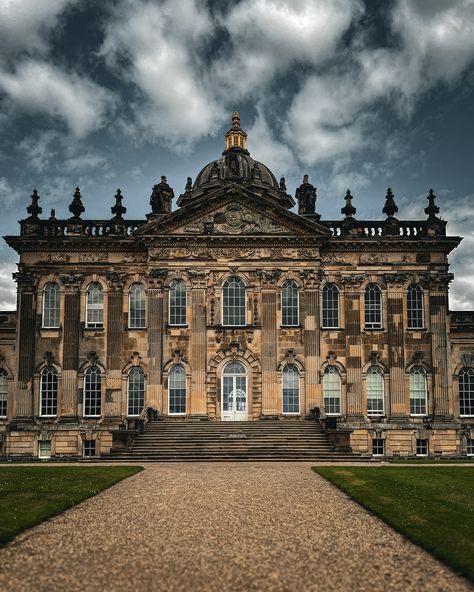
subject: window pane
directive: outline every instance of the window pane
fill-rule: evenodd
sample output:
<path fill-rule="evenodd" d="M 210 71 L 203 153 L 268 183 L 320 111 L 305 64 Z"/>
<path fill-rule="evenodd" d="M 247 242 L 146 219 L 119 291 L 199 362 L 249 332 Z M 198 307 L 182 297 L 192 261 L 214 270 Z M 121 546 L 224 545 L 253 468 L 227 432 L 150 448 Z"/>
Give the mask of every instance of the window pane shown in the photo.
<path fill-rule="evenodd" d="M 128 374 L 128 415 L 133 416 L 140 415 L 144 407 L 144 373 L 142 367 L 132 367 Z"/>
<path fill-rule="evenodd" d="M 375 456 L 383 456 L 384 454 L 384 440 L 382 439 L 376 438 L 372 440 L 372 449 L 373 447 L 372 454 Z"/>
<path fill-rule="evenodd" d="M 369 329 L 380 328 L 382 327 L 381 305 L 381 292 L 380 287 L 375 284 L 371 284 L 366 287 L 365 294 L 365 328 Z"/>
<path fill-rule="evenodd" d="M 84 443 L 84 456 L 87 457 L 92 457 L 96 455 L 96 441 L 94 440 L 85 440 Z"/>
<path fill-rule="evenodd" d="M 408 328 L 412 329 L 417 328 L 423 328 L 423 291 L 419 285 L 411 285 L 407 291 L 407 306 Z"/>
<path fill-rule="evenodd" d="M 45 286 L 43 297 L 43 328 L 56 328 L 60 326 L 60 289 L 58 285 L 54 283 L 50 283 Z"/>
<path fill-rule="evenodd" d="M 182 280 L 175 280 L 170 284 L 169 299 L 169 325 L 186 325 L 186 286 Z"/>
<path fill-rule="evenodd" d="M 223 286 L 223 325 L 232 326 L 242 326 L 246 324 L 246 293 L 245 286 L 242 280 L 237 277 L 233 277 L 226 280 Z"/>
<path fill-rule="evenodd" d="M 382 415 L 384 410 L 384 383 L 382 371 L 378 366 L 371 366 L 367 373 L 366 383 L 367 405 L 367 411 L 368 415 Z"/>
<path fill-rule="evenodd" d="M 101 284 L 91 284 L 87 290 L 87 302 L 86 325 L 89 327 L 103 327 L 103 290 Z"/>
<path fill-rule="evenodd" d="M 84 416 L 97 416 L 101 415 L 101 374 L 99 368 L 91 368 L 86 371 L 84 379 Z"/>
<path fill-rule="evenodd" d="M 56 370 L 53 368 L 44 368 L 41 373 L 40 394 L 40 415 L 45 416 L 53 416 L 57 415 L 57 393 L 58 383 Z"/>
<path fill-rule="evenodd" d="M 7 406 L 8 386 L 7 372 L 4 369 L 0 369 L 0 416 L 4 418 L 7 414 Z"/>
<path fill-rule="evenodd" d="M 341 414 L 341 378 L 338 369 L 334 366 L 330 366 L 325 369 L 323 377 L 323 388 L 324 406 L 326 414 Z"/>
<path fill-rule="evenodd" d="M 460 414 L 467 416 L 474 416 L 474 370 L 471 368 L 463 368 L 459 373 L 459 387 L 460 409 Z"/>
<path fill-rule="evenodd" d="M 322 322 L 324 328 L 337 328 L 340 326 L 339 315 L 339 292 L 337 286 L 333 284 L 326 284 L 323 289 L 323 308 L 322 315 L 323 317 Z"/>
<path fill-rule="evenodd" d="M 300 399 L 299 376 L 298 368 L 294 365 L 286 365 L 283 371 L 283 413 L 300 413 Z"/>
<path fill-rule="evenodd" d="M 282 324 L 286 326 L 296 326 L 299 324 L 298 313 L 298 287 L 296 283 L 292 281 L 287 281 L 283 284 L 281 293 L 282 311 Z"/>
<path fill-rule="evenodd" d="M 428 440 L 426 439 L 417 439 L 416 444 L 416 452 L 417 456 L 427 456 L 428 454 Z"/>
<path fill-rule="evenodd" d="M 427 388 L 426 377 L 424 371 L 421 367 L 414 367 L 410 375 L 410 413 L 413 415 L 426 415 L 427 411 Z"/>
<path fill-rule="evenodd" d="M 145 296 L 145 289 L 142 283 L 135 283 L 131 285 L 129 292 L 129 328 L 145 328 L 146 299 Z"/>
<path fill-rule="evenodd" d="M 171 367 L 169 377 L 169 414 L 186 414 L 186 377 L 184 368 L 178 364 Z"/>
<path fill-rule="evenodd" d="M 44 441 L 40 440 L 38 443 L 38 457 L 46 459 L 51 457 L 51 441 Z"/>

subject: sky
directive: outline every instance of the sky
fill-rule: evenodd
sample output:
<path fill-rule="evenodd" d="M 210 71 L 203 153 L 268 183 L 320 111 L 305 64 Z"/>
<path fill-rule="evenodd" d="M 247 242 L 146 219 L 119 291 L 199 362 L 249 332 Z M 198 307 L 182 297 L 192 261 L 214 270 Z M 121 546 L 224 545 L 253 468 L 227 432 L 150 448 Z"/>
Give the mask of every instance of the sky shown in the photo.
<path fill-rule="evenodd" d="M 108 219 L 116 190 L 120 186 L 129 219 L 145 218 L 152 187 L 165 174 L 177 197 L 183 192 L 187 175 L 194 179 L 204 164 L 220 156 L 233 109 L 240 111 L 242 127 L 248 132 L 250 155 L 269 166 L 277 178 L 284 175 L 292 195 L 306 173 L 318 191 L 317 211 L 326 219 L 340 219 L 346 189 L 350 187 L 359 219 L 381 219 L 387 186 L 393 188 L 401 219 L 425 219 L 428 190 L 433 188 L 450 234 L 465 237 L 450 259 L 455 278 L 450 290 L 450 307 L 454 310 L 474 308 L 474 0 L 139 0 L 0 0 L 0 235 L 17 234 L 33 188 L 37 188 L 45 218 L 54 206 L 57 218 L 67 218 L 74 188 L 79 184 L 86 209 L 83 218 Z M 10 275 L 16 268 L 17 254 L 3 243 L 0 247 L 0 309 L 15 309 L 15 286 Z"/>

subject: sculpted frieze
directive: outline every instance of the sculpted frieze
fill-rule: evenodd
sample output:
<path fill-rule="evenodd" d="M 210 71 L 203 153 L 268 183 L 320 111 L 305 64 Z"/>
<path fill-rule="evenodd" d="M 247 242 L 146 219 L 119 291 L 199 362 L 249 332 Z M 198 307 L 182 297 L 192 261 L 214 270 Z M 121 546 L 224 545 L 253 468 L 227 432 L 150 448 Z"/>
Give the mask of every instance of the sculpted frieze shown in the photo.
<path fill-rule="evenodd" d="M 359 259 L 360 263 L 370 264 L 385 263 L 389 260 L 388 259 L 387 255 L 379 253 L 372 253 L 368 254 L 362 254 Z"/>
<path fill-rule="evenodd" d="M 68 274 L 60 274 L 59 277 L 60 282 L 68 289 L 78 289 L 84 280 L 84 274 L 74 274 L 70 273 Z"/>
<path fill-rule="evenodd" d="M 68 263 L 70 260 L 70 255 L 69 255 L 65 253 L 49 253 L 45 255 L 45 257 L 38 261 L 38 263 L 43 264 L 56 263 L 54 264 L 61 263 Z"/>
<path fill-rule="evenodd" d="M 201 247 L 197 248 L 177 247 L 153 247 L 149 249 L 149 260 L 173 260 L 180 259 L 187 260 L 191 259 L 202 260 L 218 260 L 222 261 L 241 260 L 309 260 L 313 260 L 319 258 L 319 250 L 316 248 L 287 248 L 283 247 L 265 248 L 240 247 L 218 248 L 213 247 L 207 248 Z"/>
<path fill-rule="evenodd" d="M 327 254 L 321 257 L 321 263 L 328 264 L 347 264 L 348 262 L 343 256 L 342 254 L 336 253 L 330 253 L 332 254 Z"/>
<path fill-rule="evenodd" d="M 106 252 L 102 253 L 83 253 L 79 254 L 79 262 L 107 262 L 108 260 L 108 254 L 109 253 Z"/>

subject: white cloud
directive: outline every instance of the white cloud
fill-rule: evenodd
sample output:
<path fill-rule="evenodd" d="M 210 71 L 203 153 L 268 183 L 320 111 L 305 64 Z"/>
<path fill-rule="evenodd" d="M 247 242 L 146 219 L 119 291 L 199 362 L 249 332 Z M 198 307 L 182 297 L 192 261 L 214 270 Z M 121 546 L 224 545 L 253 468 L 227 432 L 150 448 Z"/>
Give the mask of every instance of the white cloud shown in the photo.
<path fill-rule="evenodd" d="M 16 310 L 16 287 L 12 279 L 12 273 L 17 270 L 15 265 L 2 263 L 0 271 L 0 310 Z"/>
<path fill-rule="evenodd" d="M 46 52 L 48 48 L 48 38 L 51 33 L 58 25 L 58 20 L 62 12 L 68 7 L 75 4 L 78 0 L 0 0 L 0 50 L 5 57 L 9 52 L 24 51 Z"/>
<path fill-rule="evenodd" d="M 14 188 L 6 177 L 0 177 L 0 203 L 3 208 L 8 208 L 18 201 L 21 197 L 19 190 Z"/>
<path fill-rule="evenodd" d="M 26 60 L 19 64 L 14 72 L 0 71 L 0 88 L 17 107 L 31 113 L 45 113 L 65 123 L 77 138 L 82 138 L 92 131 L 103 126 L 107 115 L 113 107 L 113 100 L 111 94 L 88 78 L 80 76 L 73 72 L 67 72 L 44 61 Z"/>
<path fill-rule="evenodd" d="M 294 174 L 295 160 L 290 148 L 277 140 L 269 126 L 263 114 L 259 111 L 257 116 L 252 126 L 248 131 L 249 139 L 250 137 L 249 149 L 253 157 L 268 166 L 275 174 L 282 175 Z"/>

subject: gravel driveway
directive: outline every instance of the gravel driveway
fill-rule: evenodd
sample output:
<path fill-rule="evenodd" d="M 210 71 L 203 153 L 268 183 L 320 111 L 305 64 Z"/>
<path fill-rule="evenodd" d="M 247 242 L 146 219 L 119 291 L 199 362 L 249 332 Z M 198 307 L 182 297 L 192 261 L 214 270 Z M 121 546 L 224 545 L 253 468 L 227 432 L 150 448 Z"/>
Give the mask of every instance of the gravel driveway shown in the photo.
<path fill-rule="evenodd" d="M 21 535 L 0 553 L 0 590 L 25 592 L 159 590 L 192 592 L 329 590 L 346 591 L 448 591 L 473 590 L 471 586 L 424 552 L 405 540 L 310 470 L 310 464 L 290 463 L 208 463 L 184 464 L 148 464 L 145 470 L 60 516 Z"/>

